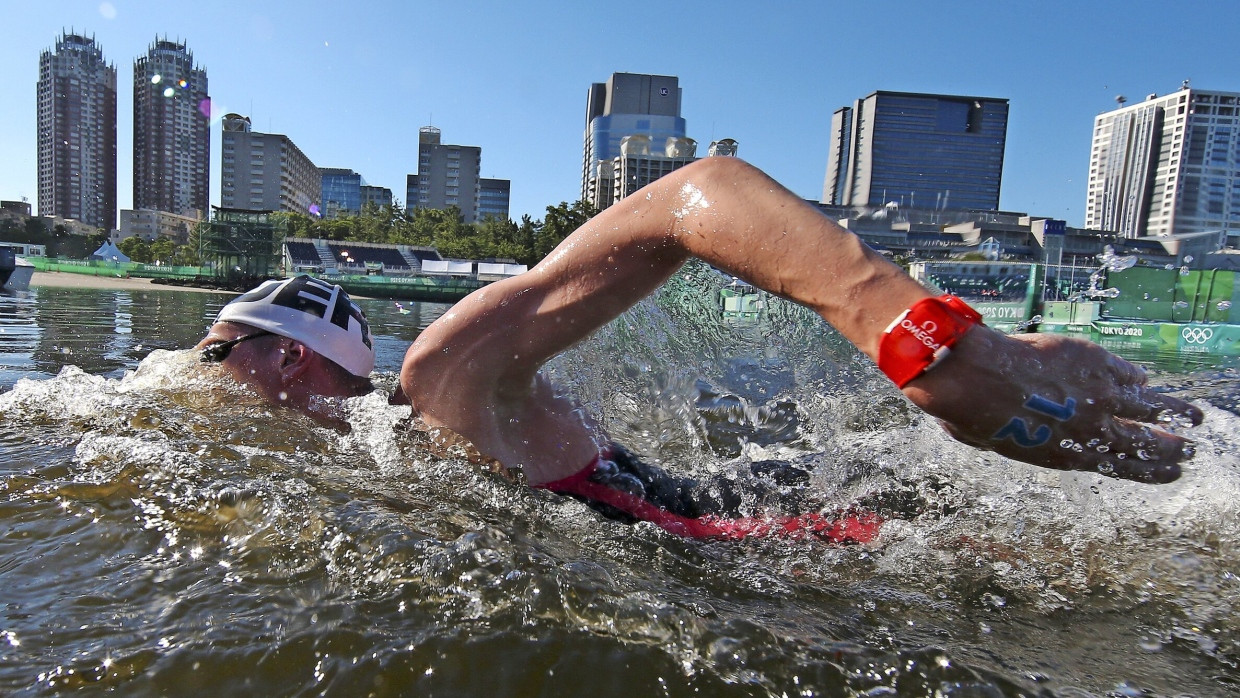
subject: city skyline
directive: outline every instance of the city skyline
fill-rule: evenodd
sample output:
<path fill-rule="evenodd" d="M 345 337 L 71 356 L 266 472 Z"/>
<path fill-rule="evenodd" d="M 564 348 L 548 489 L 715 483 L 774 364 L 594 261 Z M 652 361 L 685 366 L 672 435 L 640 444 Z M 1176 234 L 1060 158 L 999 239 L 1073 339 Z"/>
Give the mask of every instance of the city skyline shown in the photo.
<path fill-rule="evenodd" d="M 9 12 L 7 40 L 0 49 L 7 76 L 0 89 L 0 198 L 38 200 L 34 89 L 39 54 L 65 30 L 93 36 L 118 74 L 118 208 L 133 207 L 130 66 L 158 36 L 187 43 L 212 78 L 211 204 L 219 204 L 219 118 L 229 111 L 249 115 L 259 131 L 285 134 L 319 166 L 352 168 L 373 184 L 401 192 L 403 178 L 417 171 L 417 132 L 432 124 L 452 134 L 452 141 L 485 149 L 482 176 L 511 179 L 511 216 L 543 218 L 546 206 L 579 198 L 581 183 L 582 102 L 592 84 L 617 71 L 678 77 L 689 136 L 702 144 L 733 137 L 741 157 L 761 167 L 805 199 L 821 198 L 833 109 L 876 90 L 987 95 L 1010 100 L 1011 111 L 1000 208 L 1083 223 L 1093 117 L 1114 108 L 1116 97 L 1171 93 L 1187 78 L 1195 89 L 1240 90 L 1240 49 L 1228 36 L 1240 9 L 1193 1 L 1169 8 L 1153 2 L 1043 3 L 995 7 L 985 2 L 958 2 L 946 8 L 903 2 L 780 9 L 735 2 L 687 4 L 670 13 L 659 4 L 636 2 L 615 18 L 617 51 L 608 51 L 607 21 L 582 8 L 540 2 L 519 8 L 500 3 L 475 3 L 458 7 L 387 7 L 368 14 L 322 2 L 251 4 L 227 3 L 182 7 L 116 0 L 61 3 Z M 1178 50 L 1185 41 L 1202 50 Z"/>

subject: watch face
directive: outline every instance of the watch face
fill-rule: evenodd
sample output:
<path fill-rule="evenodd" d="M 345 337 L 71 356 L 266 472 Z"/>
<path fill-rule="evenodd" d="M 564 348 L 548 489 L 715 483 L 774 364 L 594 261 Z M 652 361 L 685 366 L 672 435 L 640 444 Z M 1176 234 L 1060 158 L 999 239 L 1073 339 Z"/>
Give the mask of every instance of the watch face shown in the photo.
<path fill-rule="evenodd" d="M 981 316 L 961 300 L 953 296 L 924 299 L 916 303 L 889 327 L 880 340 L 878 366 L 898 386 L 902 388 L 927 370 L 949 353 L 950 348 L 968 329 L 979 323 Z"/>

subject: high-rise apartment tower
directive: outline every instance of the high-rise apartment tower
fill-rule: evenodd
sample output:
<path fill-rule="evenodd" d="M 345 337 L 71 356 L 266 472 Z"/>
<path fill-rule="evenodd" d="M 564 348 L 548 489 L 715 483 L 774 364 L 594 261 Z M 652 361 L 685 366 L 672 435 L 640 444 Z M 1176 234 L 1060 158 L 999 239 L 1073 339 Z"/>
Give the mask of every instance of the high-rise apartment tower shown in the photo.
<path fill-rule="evenodd" d="M 1173 234 L 1222 230 L 1233 236 L 1240 233 L 1240 92 L 1225 92 L 1191 89 L 1186 82 L 1179 91 L 1160 97 L 1151 93 L 1144 101 L 1101 114 L 1095 118 L 1089 168 L 1085 228 L 1116 232 L 1127 237 L 1163 236 Z"/>
<path fill-rule="evenodd" d="M 115 227 L 117 215 L 117 75 L 115 67 L 105 62 L 102 52 L 92 38 L 66 33 L 57 41 L 54 51 L 46 50 L 41 54 L 37 87 L 38 171 L 38 210 L 40 215 L 72 218 L 92 226 L 109 230 Z"/>
<path fill-rule="evenodd" d="M 893 202 L 907 208 L 998 210 L 1008 115 L 1008 100 L 980 97 L 877 91 L 833 113 L 828 165 L 822 203 L 846 206 L 883 206 Z"/>
<path fill-rule="evenodd" d="M 181 43 L 160 39 L 152 44 L 146 55 L 134 61 L 133 208 L 158 210 L 185 215 L 206 215 L 209 196 L 210 119 L 211 110 L 205 70 L 195 66 L 192 53 Z"/>

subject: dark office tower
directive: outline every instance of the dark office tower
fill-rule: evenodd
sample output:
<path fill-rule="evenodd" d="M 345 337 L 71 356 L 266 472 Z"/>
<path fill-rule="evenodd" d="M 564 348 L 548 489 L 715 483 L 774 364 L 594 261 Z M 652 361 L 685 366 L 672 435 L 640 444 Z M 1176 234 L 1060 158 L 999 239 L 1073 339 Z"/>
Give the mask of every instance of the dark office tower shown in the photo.
<path fill-rule="evenodd" d="M 38 138 L 38 213 L 42 215 L 75 219 L 92 226 L 109 230 L 115 227 L 117 212 L 117 75 L 115 67 L 106 63 L 100 49 L 92 38 L 65 33 L 57 42 L 54 52 L 46 49 L 41 55 L 37 88 Z"/>
<path fill-rule="evenodd" d="M 210 109 L 206 71 L 194 66 L 193 56 L 182 43 L 159 39 L 152 44 L 146 56 L 138 58 L 134 64 L 134 124 L 133 187 L 134 209 L 153 209 L 177 214 L 202 216 L 209 205 Z"/>
<path fill-rule="evenodd" d="M 998 210 L 1008 114 L 1008 100 L 992 98 L 879 91 L 836 111 L 832 118 L 828 165 L 822 203 L 849 206 L 882 206 L 892 203 L 909 208 Z"/>

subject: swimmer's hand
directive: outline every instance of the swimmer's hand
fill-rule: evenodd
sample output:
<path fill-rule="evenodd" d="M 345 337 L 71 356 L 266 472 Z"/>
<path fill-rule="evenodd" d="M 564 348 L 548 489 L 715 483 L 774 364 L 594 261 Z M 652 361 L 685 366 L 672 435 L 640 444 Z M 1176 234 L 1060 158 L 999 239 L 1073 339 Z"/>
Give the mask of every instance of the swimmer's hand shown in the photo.
<path fill-rule="evenodd" d="M 1111 477 L 1164 484 L 1180 477 L 1180 461 L 1193 456 L 1193 443 L 1163 427 L 1199 425 L 1203 417 L 1200 409 L 1181 400 L 1158 393 L 1146 386 L 1145 370 L 1111 354 L 1096 344 L 1079 339 L 1047 334 L 1004 335 L 979 325 L 962 338 L 943 362 L 904 388 L 907 397 L 928 413 L 939 418 L 947 431 L 961 442 L 1024 462 L 1055 469 L 1097 472 Z"/>

